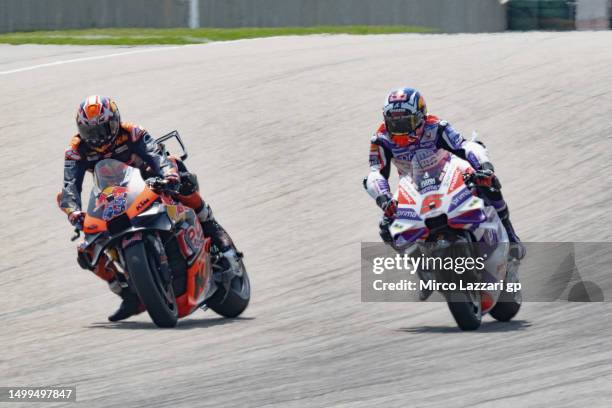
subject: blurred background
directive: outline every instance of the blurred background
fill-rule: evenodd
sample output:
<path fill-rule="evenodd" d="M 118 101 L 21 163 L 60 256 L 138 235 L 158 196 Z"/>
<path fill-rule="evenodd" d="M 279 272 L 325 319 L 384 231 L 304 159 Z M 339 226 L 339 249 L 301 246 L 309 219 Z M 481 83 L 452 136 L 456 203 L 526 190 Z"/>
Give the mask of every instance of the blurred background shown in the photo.
<path fill-rule="evenodd" d="M 360 25 L 390 26 L 396 25 L 428 27 L 432 31 L 447 33 L 466 32 L 499 32 L 509 30 L 576 30 L 610 29 L 612 18 L 612 0 L 368 0 L 0 0 L 0 33 L 21 31 L 135 27 L 154 28 L 187 27 L 191 28 L 220 27 L 294 27 Z"/>

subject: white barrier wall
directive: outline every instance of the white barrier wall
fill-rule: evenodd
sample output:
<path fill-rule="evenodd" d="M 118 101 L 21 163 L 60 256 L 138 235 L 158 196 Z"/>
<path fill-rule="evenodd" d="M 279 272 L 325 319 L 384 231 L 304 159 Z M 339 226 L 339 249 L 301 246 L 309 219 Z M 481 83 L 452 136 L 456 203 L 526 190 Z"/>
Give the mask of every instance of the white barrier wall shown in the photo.
<path fill-rule="evenodd" d="M 265 26 L 269 27 L 292 26 L 335 25 L 415 25 L 431 27 L 443 32 L 488 32 L 505 31 L 507 27 L 506 8 L 499 0 L 255 0 L 200 0 L 200 18 L 202 26 L 221 27 L 236 27 Z"/>
<path fill-rule="evenodd" d="M 498 0 L 0 0 L 0 32 L 105 27 L 265 27 L 331 25 L 416 25 L 430 27 L 442 32 L 477 32 L 504 31 L 507 27 L 505 6 Z M 199 10 L 198 16 L 189 11 Z"/>
<path fill-rule="evenodd" d="M 608 0 L 577 0 L 576 9 L 576 28 L 579 30 L 609 29 L 610 19 L 609 12 L 610 14 L 611 2 Z"/>
<path fill-rule="evenodd" d="M 187 26 L 189 6 L 188 2 L 184 0 L 0 0 L 0 32 L 89 28 L 112 27 L 176 27 Z"/>

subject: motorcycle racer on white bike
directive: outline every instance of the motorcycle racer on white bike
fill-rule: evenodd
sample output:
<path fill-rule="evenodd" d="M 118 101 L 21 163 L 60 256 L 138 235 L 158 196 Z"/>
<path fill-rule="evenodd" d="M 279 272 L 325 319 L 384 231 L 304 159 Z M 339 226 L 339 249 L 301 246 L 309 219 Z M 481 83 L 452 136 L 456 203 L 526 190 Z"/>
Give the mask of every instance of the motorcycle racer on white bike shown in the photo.
<path fill-rule="evenodd" d="M 508 207 L 500 191 L 501 185 L 494 172 L 494 168 L 490 161 L 487 149 L 482 143 L 466 140 L 446 122 L 428 114 L 425 100 L 419 92 L 412 88 L 403 88 L 393 91 L 387 96 L 383 109 L 384 122 L 372 137 L 369 156 L 370 173 L 364 180 L 364 187 L 384 212 L 380 225 L 380 235 L 384 242 L 389 244 L 393 242 L 389 229 L 394 217 L 397 204 L 393 197 L 388 181 L 392 162 L 397 169 L 400 177 L 412 177 L 412 159 L 416 157 L 435 157 L 440 148 L 445 150 L 468 162 L 474 170 L 470 180 L 481 188 L 476 190 L 486 204 L 494 207 L 506 230 L 511 246 L 511 256 L 520 260 L 525 256 L 526 250 L 515 232 L 509 217 Z"/>

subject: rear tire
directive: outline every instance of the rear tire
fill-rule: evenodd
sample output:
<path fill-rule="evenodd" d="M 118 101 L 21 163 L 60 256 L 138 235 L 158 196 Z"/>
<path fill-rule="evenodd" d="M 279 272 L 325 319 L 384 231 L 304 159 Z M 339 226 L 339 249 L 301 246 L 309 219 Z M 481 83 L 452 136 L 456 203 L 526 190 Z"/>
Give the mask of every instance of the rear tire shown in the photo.
<path fill-rule="evenodd" d="M 516 302 L 516 293 L 512 293 L 504 291 L 500 295 L 498 302 L 489 312 L 492 317 L 499 321 L 503 322 L 507 322 L 514 318 L 519 311 L 522 303 Z"/>
<path fill-rule="evenodd" d="M 514 318 L 520 309 L 522 302 L 522 294 L 519 288 L 516 292 L 509 292 L 505 290 L 501 292 L 497 303 L 490 311 L 491 316 L 497 320 L 503 322 L 507 322 Z M 514 261 L 510 261 L 506 277 L 506 283 L 519 283 L 518 272 L 520 262 Z"/>
<path fill-rule="evenodd" d="M 228 318 L 234 318 L 242 314 L 249 304 L 251 291 L 249 277 L 243 262 L 240 261 L 241 276 L 234 276 L 231 282 L 229 292 L 227 292 L 223 286 L 219 285 L 216 291 L 206 303 L 207 306 L 218 314 Z"/>
<path fill-rule="evenodd" d="M 155 254 L 152 250 L 148 251 L 145 243 L 147 239 L 157 239 L 150 237 L 144 237 L 143 241 L 135 244 L 125 249 L 125 258 L 131 283 L 145 307 L 152 320 L 157 326 L 166 328 L 176 326 L 178 318 L 178 309 L 171 283 L 168 287 L 170 300 L 165 295 L 162 288 L 163 284 L 156 265 Z"/>

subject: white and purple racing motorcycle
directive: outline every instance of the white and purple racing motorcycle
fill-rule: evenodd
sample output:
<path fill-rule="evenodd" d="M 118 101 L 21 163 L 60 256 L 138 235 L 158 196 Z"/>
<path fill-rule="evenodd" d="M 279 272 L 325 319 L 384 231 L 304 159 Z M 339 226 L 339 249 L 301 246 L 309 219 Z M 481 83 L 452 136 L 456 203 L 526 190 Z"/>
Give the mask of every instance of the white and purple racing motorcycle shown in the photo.
<path fill-rule="evenodd" d="M 464 330 L 475 330 L 480 326 L 483 314 L 488 313 L 499 321 L 509 321 L 518 313 L 522 300 L 518 272 L 519 261 L 509 256 L 509 242 L 507 234 L 495 209 L 476 195 L 476 186 L 469 180 L 474 171 L 467 161 L 444 151 L 439 151 L 432 155 L 422 156 L 417 153 L 412 161 L 412 177 L 401 177 L 395 197 L 398 204 L 395 218 L 389 229 L 393 239 L 393 246 L 400 252 L 420 253 L 421 258 L 433 261 L 421 264 L 427 267 L 418 269 L 421 293 L 424 298 L 436 290 L 443 295 L 458 326 Z"/>

